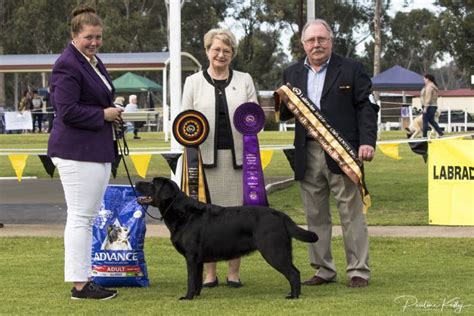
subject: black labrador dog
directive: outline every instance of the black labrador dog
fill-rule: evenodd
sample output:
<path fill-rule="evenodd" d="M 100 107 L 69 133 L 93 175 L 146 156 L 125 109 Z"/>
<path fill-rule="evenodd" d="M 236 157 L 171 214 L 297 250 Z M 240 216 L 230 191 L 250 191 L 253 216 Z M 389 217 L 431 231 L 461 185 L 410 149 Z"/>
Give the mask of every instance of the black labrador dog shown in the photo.
<path fill-rule="evenodd" d="M 180 298 L 190 300 L 199 295 L 202 288 L 203 263 L 234 259 L 258 250 L 269 264 L 286 277 L 291 287 L 291 292 L 286 298 L 298 298 L 301 290 L 299 270 L 292 263 L 292 237 L 305 242 L 317 242 L 318 236 L 314 233 L 303 229 L 297 226 L 290 217 L 279 211 L 266 207 L 254 206 L 223 207 L 215 205 L 202 203 L 188 196 L 172 181 L 166 178 L 159 177 L 150 182 L 136 182 L 136 188 L 143 196 L 138 199 L 139 203 L 152 205 L 159 208 L 165 223 L 171 233 L 171 240 L 176 250 L 186 258 L 188 279 L 186 296 Z"/>

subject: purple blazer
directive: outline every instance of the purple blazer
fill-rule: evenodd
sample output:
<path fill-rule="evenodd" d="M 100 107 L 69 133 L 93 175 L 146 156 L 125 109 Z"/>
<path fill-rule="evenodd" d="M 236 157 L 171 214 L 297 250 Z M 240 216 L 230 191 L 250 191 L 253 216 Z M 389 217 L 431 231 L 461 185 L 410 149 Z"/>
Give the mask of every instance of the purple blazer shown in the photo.
<path fill-rule="evenodd" d="M 116 158 L 117 152 L 113 137 L 113 130 L 112 123 L 104 120 L 104 108 L 113 107 L 113 95 L 114 91 L 110 92 L 106 86 L 83 55 L 70 43 L 63 52 L 54 65 L 50 83 L 50 99 L 55 111 L 54 125 L 51 131 L 48 143 L 48 156 L 80 161 L 101 162 L 112 162 Z M 100 59 L 97 58 L 99 71 L 106 77 L 111 87 L 113 87 L 112 81 Z"/>

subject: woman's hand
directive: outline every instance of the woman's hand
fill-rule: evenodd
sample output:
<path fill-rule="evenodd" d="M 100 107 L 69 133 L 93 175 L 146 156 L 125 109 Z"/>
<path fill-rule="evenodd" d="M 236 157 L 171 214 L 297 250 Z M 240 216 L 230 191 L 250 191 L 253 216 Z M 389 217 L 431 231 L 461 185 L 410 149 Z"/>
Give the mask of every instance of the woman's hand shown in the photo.
<path fill-rule="evenodd" d="M 125 110 L 124 109 L 116 107 L 110 107 L 105 109 L 104 110 L 104 120 L 106 121 L 113 122 L 116 124 L 122 124 L 123 122 L 121 117 L 121 113 Z"/>

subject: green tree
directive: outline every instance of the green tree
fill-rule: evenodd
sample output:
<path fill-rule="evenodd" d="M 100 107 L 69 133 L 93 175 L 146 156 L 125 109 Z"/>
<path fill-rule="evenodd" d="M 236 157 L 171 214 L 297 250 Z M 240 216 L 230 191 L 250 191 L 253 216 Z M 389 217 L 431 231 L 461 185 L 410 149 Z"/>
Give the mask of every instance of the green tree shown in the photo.
<path fill-rule="evenodd" d="M 443 32 L 443 44 L 452 56 L 457 65 L 464 73 L 464 77 L 467 83 L 468 76 L 472 75 L 474 70 L 474 1 L 461 1 L 439 0 L 437 4 L 446 9 L 440 14 L 439 20 L 441 21 L 441 28 Z"/>
<path fill-rule="evenodd" d="M 233 18 L 238 21 L 244 32 L 244 36 L 240 41 L 237 55 L 232 65 L 238 70 L 247 72 L 251 74 L 258 90 L 269 89 L 274 89 L 281 78 L 282 67 L 286 61 L 286 56 L 281 49 L 280 38 L 281 32 L 279 27 L 280 23 L 269 11 L 264 0 L 253 0 L 249 4 L 241 3 L 238 5 L 234 6 Z"/>
<path fill-rule="evenodd" d="M 167 47 L 167 18 L 166 7 L 163 1 L 155 0 L 150 1 L 142 0 L 104 0 L 97 3 L 98 14 L 103 18 L 104 26 L 104 45 L 102 51 L 107 52 L 145 52 L 160 51 Z"/>
<path fill-rule="evenodd" d="M 199 1 L 192 1 L 186 2 L 182 8 L 182 50 L 191 53 L 205 68 L 208 63 L 203 44 L 203 37 L 210 29 L 218 27 L 220 22 L 224 20 L 227 14 L 227 10 L 231 5 L 234 2 L 230 0 L 201 0 Z"/>

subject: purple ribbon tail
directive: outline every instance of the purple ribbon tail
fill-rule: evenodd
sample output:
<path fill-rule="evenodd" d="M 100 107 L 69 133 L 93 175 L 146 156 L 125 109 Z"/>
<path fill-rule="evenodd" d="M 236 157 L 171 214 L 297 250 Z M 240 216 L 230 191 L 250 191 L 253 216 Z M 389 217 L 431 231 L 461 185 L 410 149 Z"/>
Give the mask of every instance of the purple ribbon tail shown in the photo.
<path fill-rule="evenodd" d="M 269 206 L 268 202 L 265 187 L 263 171 L 262 169 L 260 155 L 258 139 L 256 135 L 243 135 L 243 185 L 244 205 L 252 205 Z"/>

